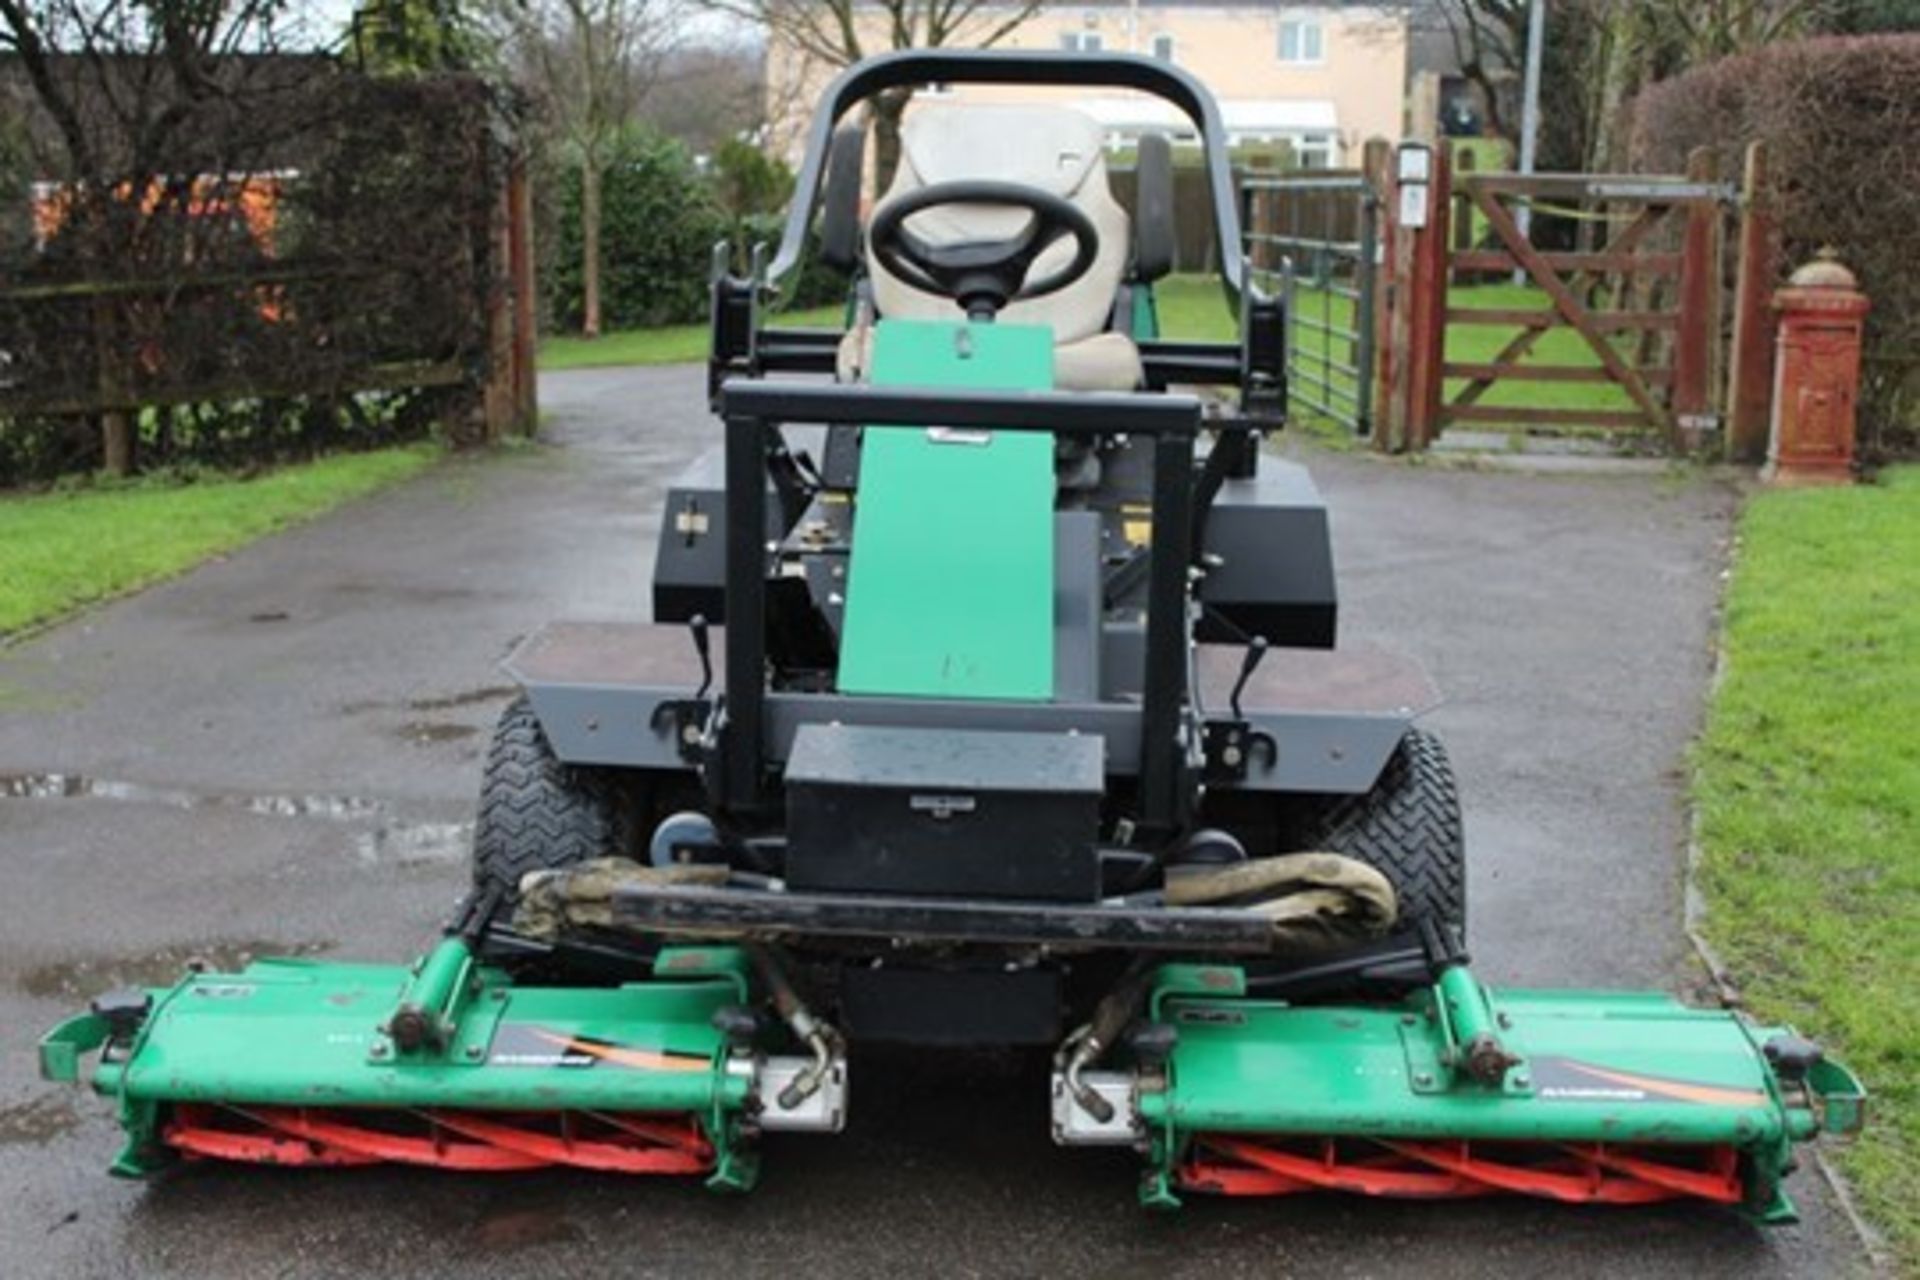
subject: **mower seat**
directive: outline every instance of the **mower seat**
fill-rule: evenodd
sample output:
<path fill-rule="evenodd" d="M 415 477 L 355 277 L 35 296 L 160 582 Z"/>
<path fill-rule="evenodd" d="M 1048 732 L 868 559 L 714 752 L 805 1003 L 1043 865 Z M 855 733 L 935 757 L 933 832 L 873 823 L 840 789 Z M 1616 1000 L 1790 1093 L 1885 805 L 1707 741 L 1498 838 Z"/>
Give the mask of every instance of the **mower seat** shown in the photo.
<path fill-rule="evenodd" d="M 1109 190 L 1100 124 L 1084 113 L 1066 107 L 993 104 L 927 104 L 915 107 L 903 126 L 901 159 L 892 186 L 876 207 L 926 185 L 966 179 L 993 179 L 1029 185 L 1072 200 L 1092 220 L 1100 239 L 1094 264 L 1081 278 L 1050 296 L 1012 302 L 998 313 L 1002 323 L 1048 326 L 1054 337 L 1054 386 L 1070 391 L 1130 391 L 1141 385 L 1142 368 L 1138 349 L 1127 335 L 1107 329 L 1131 249 L 1130 221 Z M 908 219 L 914 234 L 937 245 L 1003 238 L 1017 233 L 1031 214 L 1006 206 L 936 206 Z M 866 259 L 879 318 L 950 321 L 965 314 L 954 299 L 918 289 L 888 271 L 869 249 Z M 859 323 L 842 339 L 837 364 L 841 381 L 865 381 L 872 369 L 872 324 Z M 1039 278 L 1063 265 L 1074 251 L 1071 238 L 1062 238 L 1034 262 L 1028 278 Z"/>

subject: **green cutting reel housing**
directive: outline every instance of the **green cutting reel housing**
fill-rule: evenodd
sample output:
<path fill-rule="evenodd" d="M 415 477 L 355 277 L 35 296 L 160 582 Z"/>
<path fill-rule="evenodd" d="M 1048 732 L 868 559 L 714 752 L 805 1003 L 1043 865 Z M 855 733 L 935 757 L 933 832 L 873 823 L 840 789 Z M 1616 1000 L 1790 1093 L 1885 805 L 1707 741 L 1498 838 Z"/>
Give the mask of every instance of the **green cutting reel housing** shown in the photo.
<path fill-rule="evenodd" d="M 1412 722 L 1438 698 L 1416 665 L 1335 647 L 1336 600 L 1325 507 L 1303 469 L 1260 452 L 1286 405 L 1280 308 L 1248 279 L 1218 108 L 1196 80 L 1166 63 L 1131 57 L 938 52 L 885 55 L 849 69 L 825 93 L 778 254 L 741 277 L 716 264 L 710 392 L 724 442 L 670 488 L 657 547 L 652 624 L 553 624 L 526 641 L 508 664 L 524 691 L 499 722 L 481 791 L 472 890 L 442 941 L 411 967 L 276 959 L 158 989 L 108 993 L 41 1042 L 43 1073 L 91 1085 L 116 1103 L 128 1140 L 113 1170 L 141 1176 L 186 1158 L 315 1167 L 393 1162 L 481 1172 L 551 1166 L 702 1176 L 719 1189 L 751 1186 L 762 1131 L 836 1132 L 848 1114 L 850 1054 L 872 1042 L 1049 1049 L 1056 1141 L 1139 1151 L 1142 1200 L 1327 1191 L 1426 1198 L 1508 1192 L 1594 1205 L 1697 1199 L 1784 1221 L 1794 1144 L 1861 1124 L 1862 1086 L 1795 1032 L 1656 995 L 1489 990 L 1469 970 L 1460 807 L 1443 746 Z M 1102 130 L 1074 109 L 936 96 L 908 112 L 897 177 L 867 212 L 863 127 L 840 123 L 872 95 L 934 83 L 1136 90 L 1171 102 L 1201 149 L 1225 300 L 1240 316 L 1238 343 L 1159 338 L 1152 289 L 1174 261 L 1170 140 L 1141 138 L 1131 213 L 1109 193 Z M 810 254 L 854 277 L 845 332 L 780 328 L 766 311 Z"/>

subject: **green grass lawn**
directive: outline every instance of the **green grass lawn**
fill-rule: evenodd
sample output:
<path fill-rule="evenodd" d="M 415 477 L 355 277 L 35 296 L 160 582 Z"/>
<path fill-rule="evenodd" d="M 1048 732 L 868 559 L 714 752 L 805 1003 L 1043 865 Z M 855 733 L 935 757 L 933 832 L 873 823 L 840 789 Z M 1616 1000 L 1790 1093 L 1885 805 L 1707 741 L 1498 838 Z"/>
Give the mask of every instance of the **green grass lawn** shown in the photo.
<path fill-rule="evenodd" d="M 705 323 L 610 333 L 592 341 L 571 337 L 552 337 L 542 344 L 539 361 L 542 370 L 696 362 L 706 359 L 709 330 Z M 1228 307 L 1217 277 L 1189 274 L 1169 277 L 1154 286 L 1162 333 L 1172 339 L 1227 341 L 1237 334 L 1237 315 Z M 1513 407 L 1623 409 L 1632 407 L 1624 392 L 1608 384 L 1502 382 L 1498 382 L 1480 399 L 1482 404 Z M 1487 363 L 1520 330 L 1512 325 L 1455 325 L 1448 330 L 1447 359 Z M 1456 287 L 1450 295 L 1453 305 L 1465 307 L 1545 309 L 1549 304 L 1544 293 L 1530 286 L 1483 285 Z M 1597 358 L 1573 329 L 1555 328 L 1544 335 L 1521 364 L 1597 365 Z M 1300 317 L 1350 327 L 1353 305 L 1350 299 L 1304 287 L 1295 294 Z M 839 327 L 843 309 L 833 306 L 789 313 L 779 323 L 799 327 Z M 1341 363 L 1354 363 L 1350 345 L 1337 338 L 1331 342 L 1331 356 Z M 1335 370 L 1331 382 L 1351 392 L 1351 378 Z M 1302 330 L 1300 342 L 1317 347 L 1322 340 L 1319 334 Z M 1450 379 L 1445 394 L 1453 396 L 1462 384 Z"/>
<path fill-rule="evenodd" d="M 1740 547 L 1726 608 L 1726 669 L 1694 761 L 1708 935 L 1738 976 L 1755 1010 L 1821 1039 L 1864 1079 L 1873 1095 L 1868 1134 L 1841 1159 L 1907 1267 L 1920 1269 L 1920 658 L 1920 466 L 1889 471 L 1880 485 L 1833 490 L 1768 492 L 1753 500 L 1742 519 Z"/>
<path fill-rule="evenodd" d="M 1217 281 L 1210 277 L 1178 275 L 1160 283 L 1155 290 L 1163 334 L 1173 339 L 1230 341 L 1237 332 L 1237 318 L 1228 310 Z M 1610 384 L 1496 381 L 1478 402 L 1490 406 L 1624 410 L 1633 406 L 1623 390 Z M 1521 330 L 1513 325 L 1456 324 L 1448 327 L 1446 359 L 1463 362 L 1489 362 Z M 1546 309 L 1550 304 L 1545 294 L 1533 286 L 1492 285 L 1455 286 L 1448 295 L 1453 306 L 1486 309 Z M 1555 327 L 1542 336 L 1520 364 L 1598 366 L 1598 357 L 1575 330 Z M 1349 298 L 1301 286 L 1294 297 L 1299 318 L 1350 329 L 1355 305 Z M 1304 328 L 1298 331 L 1298 343 L 1309 352 L 1305 361 L 1310 372 L 1321 372 L 1310 353 L 1321 352 L 1339 364 L 1355 364 L 1351 342 Z M 1350 395 L 1354 387 L 1350 376 L 1334 368 L 1327 380 Z M 1461 379 L 1449 379 L 1443 392 L 1450 400 L 1465 385 Z M 1295 403 L 1296 414 L 1307 410 L 1303 405 Z"/>
<path fill-rule="evenodd" d="M 691 363 L 707 360 L 711 326 L 702 322 L 646 329 L 616 331 L 591 340 L 573 336 L 552 336 L 542 341 L 538 354 L 538 368 L 549 371 L 594 367 Z M 782 314 L 777 322 L 784 327 L 841 327 L 845 307 L 837 304 Z"/>
<path fill-rule="evenodd" d="M 0 497 L 0 637 L 176 574 L 209 557 L 417 473 L 440 456 L 436 446 L 415 446 L 333 457 L 272 471 L 255 478 L 201 477 L 187 483 L 152 480 L 64 493 Z"/>

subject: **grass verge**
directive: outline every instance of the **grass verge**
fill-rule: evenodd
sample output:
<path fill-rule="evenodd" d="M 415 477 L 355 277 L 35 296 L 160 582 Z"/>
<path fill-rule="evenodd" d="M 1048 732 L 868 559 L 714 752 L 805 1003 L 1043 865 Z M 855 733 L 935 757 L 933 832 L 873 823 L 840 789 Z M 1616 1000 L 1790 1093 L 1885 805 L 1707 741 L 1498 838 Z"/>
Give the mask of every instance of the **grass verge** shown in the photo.
<path fill-rule="evenodd" d="M 1920 466 L 1891 470 L 1879 486 L 1760 494 L 1742 517 L 1740 551 L 1725 610 L 1725 668 L 1694 763 L 1708 934 L 1740 979 L 1755 1010 L 1820 1038 L 1866 1080 L 1874 1098 L 1868 1133 L 1839 1159 L 1907 1270 L 1920 1269 L 1920 913 L 1920 664 Z"/>
<path fill-rule="evenodd" d="M 436 447 L 423 445 L 331 457 L 245 479 L 230 476 L 198 477 L 190 482 L 156 479 L 60 493 L 0 497 L 0 637 L 55 618 L 89 604 L 125 593 L 180 572 L 208 558 L 417 473 L 440 455 Z"/>

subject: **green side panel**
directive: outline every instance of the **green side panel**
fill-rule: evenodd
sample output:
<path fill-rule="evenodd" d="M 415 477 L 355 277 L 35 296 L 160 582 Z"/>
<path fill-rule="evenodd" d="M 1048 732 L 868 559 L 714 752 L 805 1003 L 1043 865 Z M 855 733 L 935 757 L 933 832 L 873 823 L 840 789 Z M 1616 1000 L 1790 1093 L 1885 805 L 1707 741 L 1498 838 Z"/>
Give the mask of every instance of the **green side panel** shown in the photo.
<path fill-rule="evenodd" d="M 128 1103 L 218 1102 L 231 1104 L 551 1110 L 568 1109 L 712 1114 L 739 1109 L 749 1084 L 725 1071 L 725 1048 L 710 1019 L 719 1007 L 740 1002 L 740 982 L 725 975 L 589 989 L 513 987 L 500 972 L 478 968 L 455 1020 L 453 1041 L 446 1051 L 403 1055 L 390 1048 L 380 1028 L 413 975 L 407 967 L 277 960 L 257 962 L 239 973 L 194 975 L 172 989 L 153 991 L 154 1011 L 127 1061 L 103 1062 L 95 1074 L 95 1090 Z"/>
<path fill-rule="evenodd" d="M 1493 994 L 1493 1007 L 1510 1025 L 1501 1038 L 1523 1060 L 1500 1089 L 1455 1077 L 1446 1066 L 1444 1041 L 1424 997 L 1402 1008 L 1290 1007 L 1276 1002 L 1168 997 L 1160 1015 L 1179 1029 L 1167 1092 L 1142 1096 L 1143 1116 L 1178 1135 L 1225 1132 L 1430 1139 L 1729 1144 L 1748 1149 L 1771 1147 L 1803 1134 L 1809 1126 L 1782 1102 L 1749 1026 L 1729 1011 L 1691 1010 L 1664 996 L 1513 991 Z"/>
<path fill-rule="evenodd" d="M 1044 700 L 1053 697 L 1054 492 L 1053 437 L 1044 433 L 869 427 L 864 436 L 838 682 L 843 693 L 970 699 Z M 876 326 L 871 382 L 891 386 L 1044 390 L 1053 387 L 1051 332 L 1046 327 L 889 320 Z"/>
<path fill-rule="evenodd" d="M 1157 302 L 1151 283 L 1142 282 L 1135 285 L 1132 294 L 1132 313 L 1130 319 L 1131 336 L 1137 341 L 1149 341 L 1158 339 L 1161 335 L 1157 309 Z"/>

